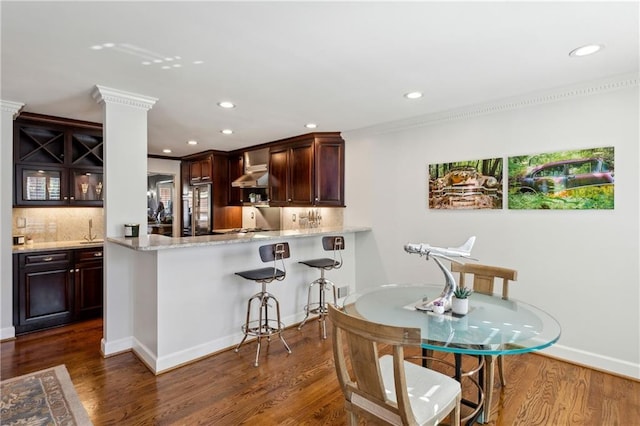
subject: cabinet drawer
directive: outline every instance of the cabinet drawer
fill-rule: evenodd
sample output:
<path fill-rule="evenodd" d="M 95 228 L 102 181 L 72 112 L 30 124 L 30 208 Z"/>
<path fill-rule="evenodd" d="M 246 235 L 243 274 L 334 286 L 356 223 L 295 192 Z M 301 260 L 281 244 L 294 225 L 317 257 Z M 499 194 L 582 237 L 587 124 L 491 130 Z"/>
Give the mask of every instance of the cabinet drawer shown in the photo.
<path fill-rule="evenodd" d="M 97 249 L 83 250 L 76 250 L 76 261 L 81 262 L 86 261 L 101 260 L 103 257 L 103 248 L 95 248 Z"/>
<path fill-rule="evenodd" d="M 71 253 L 67 251 L 62 252 L 52 252 L 41 254 L 26 254 L 22 256 L 23 261 L 23 265 L 28 266 L 32 266 L 52 263 L 55 262 L 69 262 L 70 260 Z"/>

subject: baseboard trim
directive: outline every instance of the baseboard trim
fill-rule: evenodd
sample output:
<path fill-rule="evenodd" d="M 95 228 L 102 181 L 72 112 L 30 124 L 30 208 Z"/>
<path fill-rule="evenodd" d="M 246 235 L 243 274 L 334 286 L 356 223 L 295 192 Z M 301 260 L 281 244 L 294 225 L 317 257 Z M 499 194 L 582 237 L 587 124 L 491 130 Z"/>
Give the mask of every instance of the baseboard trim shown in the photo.
<path fill-rule="evenodd" d="M 12 327 L 8 327 L 0 329 L 0 341 L 11 340 L 15 339 L 15 327 L 11 326 Z"/>
<path fill-rule="evenodd" d="M 593 353 L 561 345 L 556 344 L 538 352 L 541 354 L 564 361 L 606 373 L 638 381 L 640 381 L 640 363 L 634 363 Z"/>
<path fill-rule="evenodd" d="M 133 338 L 131 337 L 124 338 L 108 342 L 103 338 L 101 342 L 101 351 L 103 356 L 107 357 L 119 354 L 120 353 L 130 351 L 133 347 Z"/>

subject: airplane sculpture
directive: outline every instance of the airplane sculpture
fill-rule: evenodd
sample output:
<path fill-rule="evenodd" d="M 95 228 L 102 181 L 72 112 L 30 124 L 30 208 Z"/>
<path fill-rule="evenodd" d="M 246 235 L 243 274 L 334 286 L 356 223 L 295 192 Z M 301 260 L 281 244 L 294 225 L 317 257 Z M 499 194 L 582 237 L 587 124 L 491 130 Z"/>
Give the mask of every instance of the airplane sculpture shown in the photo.
<path fill-rule="evenodd" d="M 444 274 L 446 282 L 444 290 L 439 297 L 429 302 L 422 304 L 420 310 L 431 310 L 434 304 L 444 305 L 445 311 L 450 309 L 451 305 L 451 299 L 457 287 L 455 280 L 449 269 L 444 266 L 440 260 L 443 259 L 458 263 L 464 263 L 456 258 L 478 260 L 471 257 L 471 251 L 475 242 L 476 237 L 472 235 L 463 245 L 459 247 L 448 248 L 433 246 L 423 243 L 417 244 L 409 243 L 404 246 L 406 252 L 412 254 L 418 254 L 421 256 L 425 256 L 427 261 L 431 257 L 438 265 Z"/>

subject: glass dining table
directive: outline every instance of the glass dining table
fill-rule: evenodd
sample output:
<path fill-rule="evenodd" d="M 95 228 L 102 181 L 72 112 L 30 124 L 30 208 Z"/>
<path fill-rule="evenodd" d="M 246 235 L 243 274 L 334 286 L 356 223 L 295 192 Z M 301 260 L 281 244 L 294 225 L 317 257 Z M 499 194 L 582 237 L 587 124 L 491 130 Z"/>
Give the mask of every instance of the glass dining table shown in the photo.
<path fill-rule="evenodd" d="M 387 285 L 348 295 L 341 303 L 346 313 L 362 317 L 369 321 L 388 325 L 417 328 L 421 329 L 422 349 L 452 353 L 456 356 L 456 365 L 460 366 L 460 357 L 464 354 L 481 356 L 490 355 L 508 355 L 525 353 L 546 348 L 558 341 L 561 333 L 560 325 L 551 315 L 532 305 L 513 299 L 505 300 L 498 296 L 473 293 L 469 299 L 469 312 L 462 316 L 449 313 L 439 314 L 423 310 L 424 303 L 438 298 L 443 290 L 442 285 Z M 483 398 L 479 397 L 477 405 L 477 415 L 469 422 L 484 421 Z M 460 380 L 460 374 L 457 368 L 456 376 Z"/>

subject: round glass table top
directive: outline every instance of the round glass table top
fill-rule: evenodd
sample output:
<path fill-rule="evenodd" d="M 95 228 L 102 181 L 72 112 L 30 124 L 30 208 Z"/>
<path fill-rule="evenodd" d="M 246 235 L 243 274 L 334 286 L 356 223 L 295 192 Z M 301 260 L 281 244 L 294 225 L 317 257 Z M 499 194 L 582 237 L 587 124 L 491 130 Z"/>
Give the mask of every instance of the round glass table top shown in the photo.
<path fill-rule="evenodd" d="M 423 348 L 447 352 L 482 355 L 516 354 L 542 349 L 551 345 L 559 339 L 561 331 L 559 323 L 550 315 L 538 308 L 516 300 L 505 300 L 500 297 L 474 293 L 469 297 L 469 313 L 463 316 L 454 315 L 450 311 L 440 315 L 415 308 L 426 301 L 435 299 L 442 293 L 443 285 L 388 285 L 347 296 L 342 305 L 348 314 L 359 316 L 369 321 L 389 325 L 417 328 L 421 329 Z"/>

